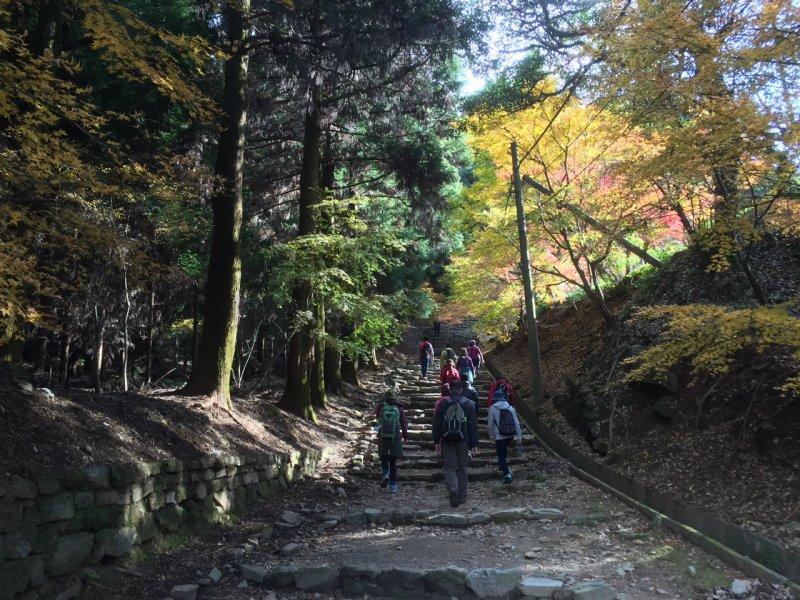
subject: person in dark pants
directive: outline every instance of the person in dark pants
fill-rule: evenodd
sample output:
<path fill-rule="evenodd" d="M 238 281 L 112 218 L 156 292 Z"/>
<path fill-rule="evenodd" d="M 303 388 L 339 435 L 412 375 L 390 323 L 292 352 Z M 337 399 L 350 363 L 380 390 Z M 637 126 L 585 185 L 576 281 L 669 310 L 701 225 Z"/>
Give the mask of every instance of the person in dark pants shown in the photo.
<path fill-rule="evenodd" d="M 437 320 L 434 323 L 434 339 L 437 341 L 441 333 L 442 324 L 441 321 Z"/>
<path fill-rule="evenodd" d="M 474 403 L 462 396 L 462 385 L 460 381 L 453 381 L 450 385 L 450 397 L 446 402 L 442 402 L 434 414 L 433 427 L 433 438 L 436 444 L 436 451 L 442 454 L 444 476 L 451 506 L 456 507 L 466 501 L 468 481 L 468 453 L 477 454 L 478 437 L 477 420 Z"/>
<path fill-rule="evenodd" d="M 397 459 L 403 457 L 403 444 L 408 440 L 408 431 L 407 420 L 404 407 L 397 398 L 394 390 L 389 389 L 377 404 L 375 410 L 375 416 L 378 422 L 379 452 L 383 474 L 381 487 L 389 486 L 390 492 L 394 493 L 398 492 L 397 473 Z"/>
<path fill-rule="evenodd" d="M 426 377 L 434 356 L 434 349 L 428 337 L 424 336 L 418 347 L 422 377 Z"/>
<path fill-rule="evenodd" d="M 513 476 L 507 462 L 509 444 L 516 437 L 521 448 L 522 432 L 520 423 L 515 410 L 509 403 L 502 390 L 495 393 L 493 404 L 489 410 L 487 426 L 490 439 L 494 439 L 497 453 L 498 468 L 503 475 L 503 483 L 511 483 Z"/>

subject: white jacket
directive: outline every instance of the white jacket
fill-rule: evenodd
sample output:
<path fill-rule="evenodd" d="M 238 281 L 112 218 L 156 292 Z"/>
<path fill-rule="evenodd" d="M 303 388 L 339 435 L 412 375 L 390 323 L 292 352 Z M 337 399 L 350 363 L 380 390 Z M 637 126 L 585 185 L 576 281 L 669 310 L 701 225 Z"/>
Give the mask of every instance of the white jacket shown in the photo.
<path fill-rule="evenodd" d="M 506 400 L 501 400 L 493 403 L 489 410 L 487 427 L 490 438 L 495 440 L 513 438 L 515 436 L 501 435 L 499 431 L 500 410 L 504 409 L 510 409 L 516 427 L 516 437 L 522 438 L 521 425 L 515 410 Z"/>

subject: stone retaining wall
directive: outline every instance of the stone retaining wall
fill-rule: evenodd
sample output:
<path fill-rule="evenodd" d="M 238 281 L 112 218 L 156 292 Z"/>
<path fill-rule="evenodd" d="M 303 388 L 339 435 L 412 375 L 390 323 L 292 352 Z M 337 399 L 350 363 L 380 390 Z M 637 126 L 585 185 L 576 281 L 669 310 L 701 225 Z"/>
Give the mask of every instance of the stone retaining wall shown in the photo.
<path fill-rule="evenodd" d="M 97 465 L 87 466 L 73 472 L 43 472 L 32 478 L 0 478 L 0 600 L 15 598 L 51 598 L 65 600 L 80 592 L 79 570 L 108 558 L 125 556 L 143 545 L 151 545 L 194 525 L 217 520 L 232 512 L 244 512 L 256 497 L 269 497 L 286 489 L 291 482 L 315 471 L 326 452 L 315 451 L 295 452 L 283 455 L 208 455 L 196 460 L 170 460 L 109 466 Z"/>

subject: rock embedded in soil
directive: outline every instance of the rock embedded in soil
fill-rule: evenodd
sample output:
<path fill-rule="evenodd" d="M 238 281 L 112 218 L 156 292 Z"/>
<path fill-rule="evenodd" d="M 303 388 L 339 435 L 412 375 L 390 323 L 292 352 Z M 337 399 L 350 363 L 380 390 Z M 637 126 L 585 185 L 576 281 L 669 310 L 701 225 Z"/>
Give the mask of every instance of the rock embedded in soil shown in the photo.
<path fill-rule="evenodd" d="M 469 572 L 467 576 L 467 586 L 471 590 L 480 598 L 489 598 L 504 597 L 510 594 L 516 590 L 522 577 L 522 573 L 521 569 L 515 568 L 508 568 L 506 569 L 480 569 Z"/>
<path fill-rule="evenodd" d="M 559 580 L 541 577 L 524 577 L 519 585 L 519 590 L 522 595 L 527 597 L 542 598 L 550 598 L 563 589 L 564 583 Z"/>
<path fill-rule="evenodd" d="M 290 525 L 294 527 L 298 527 L 304 521 L 304 517 L 300 514 L 292 511 L 284 511 L 281 517 L 282 522 Z"/>
<path fill-rule="evenodd" d="M 579 583 L 572 587 L 572 597 L 576 600 L 614 600 L 616 596 L 616 591 L 603 581 L 587 581 Z"/>
<path fill-rule="evenodd" d="M 280 554 L 285 557 L 290 557 L 294 555 L 301 549 L 301 545 L 296 543 L 288 543 L 281 549 Z"/>
<path fill-rule="evenodd" d="M 199 589 L 199 586 L 195 584 L 185 584 L 174 586 L 171 590 L 170 595 L 175 600 L 195 600 Z"/>
<path fill-rule="evenodd" d="M 339 580 L 339 569 L 328 566 L 320 566 L 318 567 L 302 567 L 297 570 L 295 574 L 295 583 L 298 589 L 308 592 L 324 592 L 333 590 L 337 587 Z"/>
<path fill-rule="evenodd" d="M 255 582 L 256 583 L 262 583 L 269 572 L 269 570 L 264 567 L 256 565 L 241 565 L 240 570 L 241 574 L 246 580 Z"/>

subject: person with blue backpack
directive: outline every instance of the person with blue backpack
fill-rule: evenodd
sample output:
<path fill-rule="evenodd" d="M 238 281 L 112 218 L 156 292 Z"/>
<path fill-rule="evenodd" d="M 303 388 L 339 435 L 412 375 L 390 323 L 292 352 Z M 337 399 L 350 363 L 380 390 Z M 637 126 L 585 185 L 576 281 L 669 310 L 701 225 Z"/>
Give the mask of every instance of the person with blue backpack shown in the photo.
<path fill-rule="evenodd" d="M 476 369 L 474 364 L 468 353 L 468 349 L 464 348 L 462 350 L 462 354 L 458 359 L 455 365 L 461 380 L 471 383 L 473 382 L 476 373 Z"/>
<path fill-rule="evenodd" d="M 445 482 L 451 506 L 456 507 L 466 501 L 468 481 L 468 456 L 470 452 L 473 456 L 477 453 L 478 439 L 477 419 L 474 402 L 462 396 L 462 382 L 457 380 L 450 383 L 450 397 L 439 405 L 435 412 L 433 422 L 433 439 L 436 445 L 436 452 L 442 455 Z"/>
<path fill-rule="evenodd" d="M 493 402 L 489 409 L 487 426 L 490 439 L 494 439 L 496 448 L 498 468 L 503 475 L 503 482 L 507 484 L 513 482 L 513 475 L 507 462 L 509 445 L 515 437 L 518 441 L 518 447 L 521 452 L 522 434 L 520 422 L 514 407 L 509 403 L 504 390 L 497 390 L 494 395 Z"/>
<path fill-rule="evenodd" d="M 397 474 L 397 459 L 403 457 L 403 444 L 408 440 L 408 426 L 404 406 L 398 399 L 394 390 L 389 388 L 385 393 L 382 399 L 376 405 L 375 414 L 378 424 L 377 428 L 379 455 L 381 461 L 382 473 L 381 487 L 389 487 L 389 492 L 394 493 L 398 492 Z"/>

